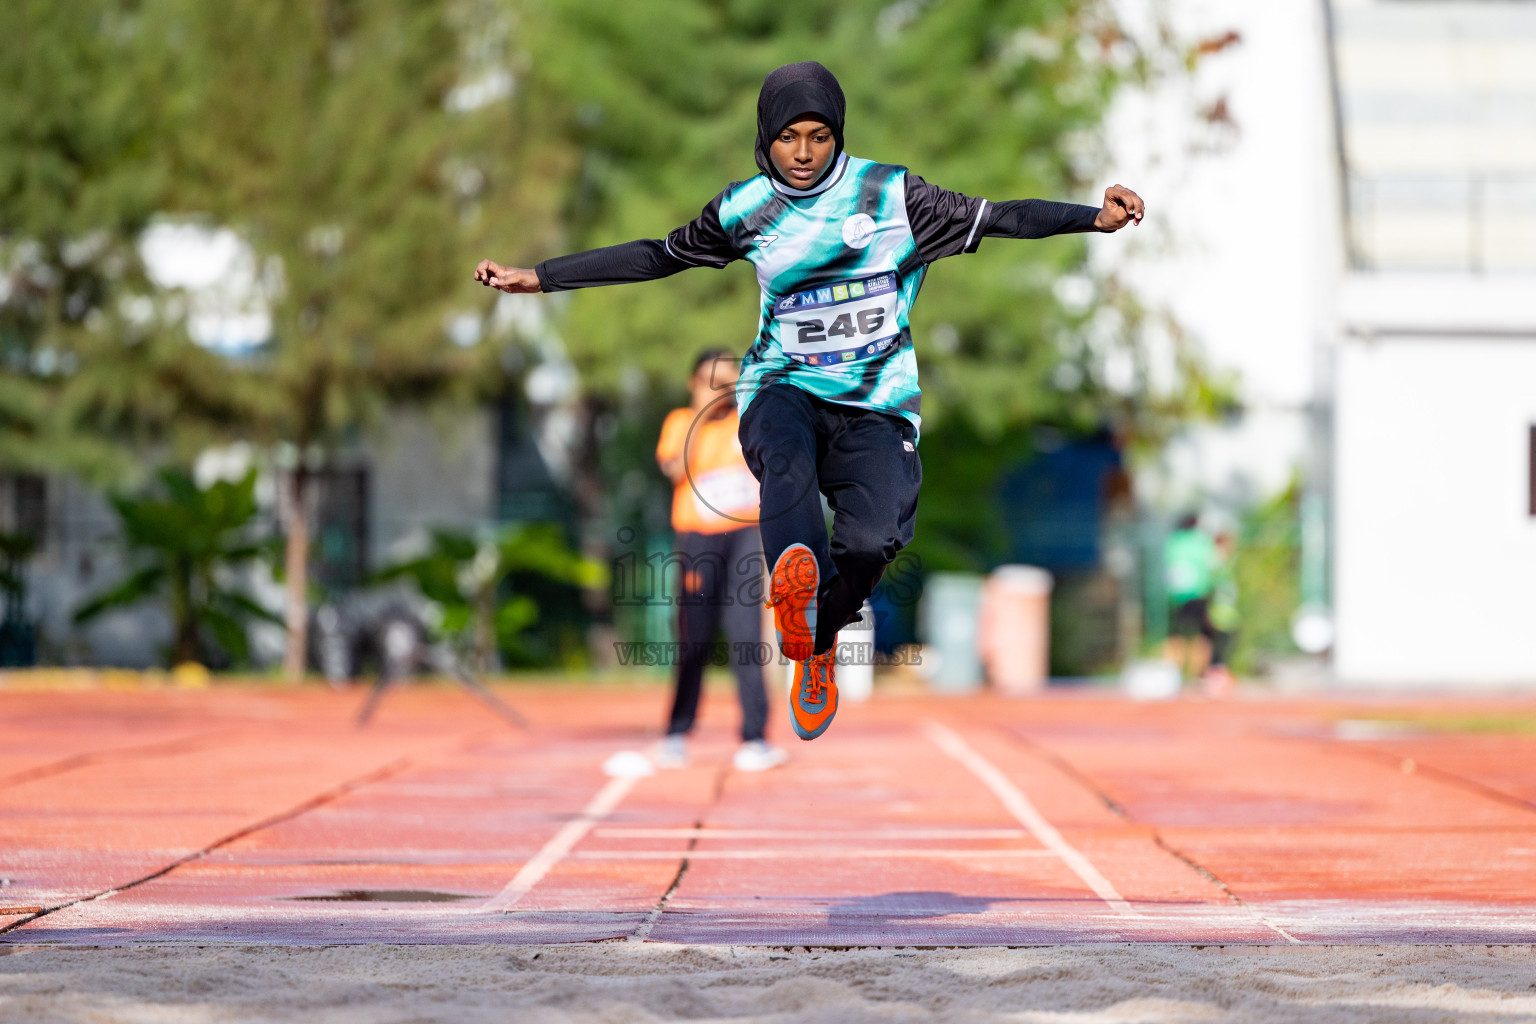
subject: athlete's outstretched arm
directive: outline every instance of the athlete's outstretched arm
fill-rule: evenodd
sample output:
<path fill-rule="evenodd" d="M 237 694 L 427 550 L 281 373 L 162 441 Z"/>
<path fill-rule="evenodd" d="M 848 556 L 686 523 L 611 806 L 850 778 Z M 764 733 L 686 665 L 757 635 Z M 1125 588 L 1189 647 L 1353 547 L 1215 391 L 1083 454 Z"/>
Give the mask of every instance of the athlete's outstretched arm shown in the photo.
<path fill-rule="evenodd" d="M 669 276 L 691 266 L 669 255 L 660 239 L 644 239 L 586 251 L 544 261 L 532 269 L 504 268 L 488 260 L 482 262 L 476 272 L 476 280 L 509 293 L 567 290 L 652 280 Z"/>
<path fill-rule="evenodd" d="M 1117 184 L 1107 188 L 1102 208 L 1032 199 L 988 204 L 990 209 L 984 212 L 983 234 L 989 237 L 1040 238 L 1063 233 L 1074 233 L 1090 231 L 1114 232 L 1130 223 L 1139 224 L 1144 214 L 1144 203 L 1134 192 Z"/>
<path fill-rule="evenodd" d="M 653 280 L 672 275 L 691 266 L 668 254 L 661 239 L 643 239 L 617 245 L 590 250 L 544 261 L 532 269 L 504 267 L 489 260 L 482 261 L 476 269 L 475 280 L 508 293 L 556 291 Z"/>
<path fill-rule="evenodd" d="M 976 251 L 984 237 L 1039 238 L 1066 233 L 1115 231 L 1133 221 L 1139 223 L 1145 206 L 1135 193 L 1116 184 L 1106 191 L 1103 207 L 1030 199 L 994 203 L 933 186 L 915 175 L 907 175 L 906 207 L 921 258 L 927 263 L 942 257 Z"/>
<path fill-rule="evenodd" d="M 643 239 L 554 258 L 542 262 L 532 269 L 509 268 L 484 259 L 474 272 L 476 281 L 509 293 L 550 292 L 660 279 L 695 266 L 723 267 L 741 256 L 721 226 L 719 216 L 720 195 L 708 204 L 697 219 L 671 232 L 666 239 Z"/>

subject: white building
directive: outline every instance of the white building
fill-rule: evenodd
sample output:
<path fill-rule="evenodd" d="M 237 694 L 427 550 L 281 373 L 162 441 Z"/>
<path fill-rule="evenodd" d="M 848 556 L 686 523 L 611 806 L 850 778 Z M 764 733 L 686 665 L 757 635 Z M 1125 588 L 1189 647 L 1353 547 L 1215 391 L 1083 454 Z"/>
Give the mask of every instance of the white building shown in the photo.
<path fill-rule="evenodd" d="M 1335 672 L 1344 683 L 1478 686 L 1536 684 L 1536 5 L 1526 3 L 1335 0 L 1333 23 L 1342 142 L 1339 169 L 1347 184 L 1346 267 L 1339 291 L 1333 367 Z"/>
<path fill-rule="evenodd" d="M 1240 421 L 1196 428 L 1169 447 L 1159 471 L 1138 477 L 1140 494 L 1168 513 L 1203 504 L 1236 508 L 1279 492 L 1311 457 L 1321 354 L 1328 336 L 1330 289 L 1339 261 L 1338 176 L 1334 170 L 1328 63 L 1322 12 L 1317 1 L 1259 4 L 1241 0 L 1118 0 L 1116 5 L 1128 30 L 1156 51 L 1161 30 L 1169 29 L 1187 46 L 1205 45 L 1192 74 L 1185 74 L 1181 53 L 1169 55 L 1165 76 L 1149 91 L 1127 91 L 1112 112 L 1107 132 L 1114 177 L 1144 194 L 1150 211 L 1141 229 L 1094 248 L 1105 268 L 1124 274 L 1148 303 L 1166 308 L 1197 344 L 1214 370 L 1238 374 L 1243 412 Z"/>
<path fill-rule="evenodd" d="M 1133 32 L 1159 12 L 1188 40 L 1239 39 L 1201 61 L 1194 75 L 1120 105 L 1109 132 L 1116 168 L 1132 168 L 1162 229 L 1117 266 L 1145 295 L 1161 301 L 1196 336 L 1212 365 L 1239 373 L 1245 410 L 1241 423 L 1197 428 L 1170 449 L 1151 496 L 1170 510 L 1195 499 L 1235 505 L 1273 492 L 1298 470 L 1328 522 L 1309 554 L 1332 568 L 1316 596 L 1332 609 L 1332 677 L 1347 686 L 1536 686 L 1536 22 L 1536 4 L 1494 0 L 1317 0 L 1279 4 L 1194 0 L 1156 4 L 1123 1 Z M 1231 121 L 1192 115 L 1218 110 Z"/>

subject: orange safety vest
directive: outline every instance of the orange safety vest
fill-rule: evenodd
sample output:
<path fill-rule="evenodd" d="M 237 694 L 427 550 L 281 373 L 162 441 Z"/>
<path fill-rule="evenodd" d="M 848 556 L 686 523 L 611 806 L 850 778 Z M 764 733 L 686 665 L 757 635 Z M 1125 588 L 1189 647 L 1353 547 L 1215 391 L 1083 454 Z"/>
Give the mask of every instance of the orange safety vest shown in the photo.
<path fill-rule="evenodd" d="M 675 487 L 671 521 L 674 531 L 716 534 L 757 525 L 759 506 L 759 486 L 744 459 L 738 435 L 739 419 L 735 412 L 713 420 L 696 421 L 697 414 L 690 407 L 673 410 L 664 421 L 655 456 L 660 461 L 683 455 L 688 472 Z"/>

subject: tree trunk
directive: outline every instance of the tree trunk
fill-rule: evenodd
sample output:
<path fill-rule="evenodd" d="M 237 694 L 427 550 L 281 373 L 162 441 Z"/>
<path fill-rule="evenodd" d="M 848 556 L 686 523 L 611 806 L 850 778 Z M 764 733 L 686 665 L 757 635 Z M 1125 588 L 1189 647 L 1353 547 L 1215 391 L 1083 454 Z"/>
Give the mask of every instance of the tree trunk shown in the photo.
<path fill-rule="evenodd" d="M 612 412 L 604 401 L 589 397 L 580 403 L 582 442 L 574 465 L 575 477 L 572 492 L 577 508 L 577 549 L 584 556 L 600 564 L 610 565 L 613 553 L 605 527 L 608 522 L 608 493 L 600 470 L 601 442 L 595 425 L 601 417 Z M 586 639 L 589 657 L 596 667 L 612 667 L 615 663 L 616 640 L 611 587 L 599 588 L 587 587 L 582 590 L 583 603 L 591 618 Z"/>
<path fill-rule="evenodd" d="M 200 632 L 193 590 L 192 567 L 179 558 L 173 566 L 171 581 L 171 606 L 174 629 L 174 636 L 171 655 L 172 666 L 184 663 L 200 661 Z"/>
<path fill-rule="evenodd" d="M 496 645 L 495 628 L 495 604 L 496 588 L 492 586 L 480 587 L 476 594 L 474 620 L 473 643 L 475 670 L 483 675 L 488 675 L 496 671 L 495 658 Z"/>
<path fill-rule="evenodd" d="M 307 666 L 308 605 L 307 574 L 310 541 L 309 518 L 309 473 L 301 466 L 293 470 L 285 549 L 286 600 L 285 619 L 287 639 L 283 668 L 285 678 L 291 682 L 303 681 Z"/>

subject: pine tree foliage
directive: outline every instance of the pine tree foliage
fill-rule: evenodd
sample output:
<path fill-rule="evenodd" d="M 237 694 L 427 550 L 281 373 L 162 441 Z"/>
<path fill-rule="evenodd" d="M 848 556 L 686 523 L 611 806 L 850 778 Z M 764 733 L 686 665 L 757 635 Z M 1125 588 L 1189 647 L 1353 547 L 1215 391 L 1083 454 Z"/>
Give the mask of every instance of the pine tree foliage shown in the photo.
<path fill-rule="evenodd" d="M 161 76 L 166 42 L 144 31 L 137 4 L 97 0 L 18 0 L 0 10 L 0 232 L 0 468 L 33 471 L 73 470 L 102 481 L 120 477 L 133 444 L 163 441 L 172 425 L 190 428 L 193 409 L 181 407 L 175 395 L 217 393 L 221 370 L 217 356 L 188 349 L 149 280 L 136 244 L 140 233 L 174 193 L 172 167 L 163 135 L 164 116 L 175 101 Z"/>

